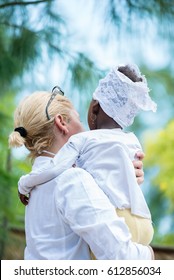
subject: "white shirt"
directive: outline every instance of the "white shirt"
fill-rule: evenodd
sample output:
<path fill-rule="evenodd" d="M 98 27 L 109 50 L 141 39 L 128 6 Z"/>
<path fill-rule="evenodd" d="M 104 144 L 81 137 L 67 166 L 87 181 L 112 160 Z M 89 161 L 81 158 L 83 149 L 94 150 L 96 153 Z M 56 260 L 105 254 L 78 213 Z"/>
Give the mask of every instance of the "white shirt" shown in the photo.
<path fill-rule="evenodd" d="M 77 166 L 86 170 L 92 175 L 98 185 L 104 192 L 115 207 L 120 209 L 131 208 L 131 213 L 146 218 L 151 218 L 151 215 L 142 191 L 136 180 L 135 171 L 132 162 L 137 151 L 142 149 L 142 148 L 136 136 L 132 133 L 126 133 L 119 129 L 99 129 L 96 130 L 84 132 L 71 136 L 69 140 L 51 161 L 51 164 L 42 165 L 37 171 L 33 172 L 28 176 L 24 176 L 19 182 L 19 191 L 24 194 L 29 193 L 30 189 L 37 184 L 41 184 L 46 180 L 50 180 L 69 168 L 76 162 Z M 41 176 L 37 176 L 40 172 Z"/>
<path fill-rule="evenodd" d="M 76 259 L 89 260 L 90 258 L 88 243 L 97 259 L 151 259 L 151 253 L 149 248 L 145 246 L 131 242 L 131 237 L 128 229 L 123 219 L 116 216 L 115 209 L 101 189 L 97 186 L 91 175 L 84 170 L 79 168 L 70 168 L 59 176 L 47 182 L 40 186 L 36 186 L 32 191 L 28 206 L 26 208 L 25 224 L 26 230 L 26 241 L 27 245 L 25 251 L 25 260 L 31 260 L 38 259 L 61 260 Z M 52 159 L 46 157 L 37 157 L 33 166 L 33 171 L 37 171 L 39 167 Z"/>

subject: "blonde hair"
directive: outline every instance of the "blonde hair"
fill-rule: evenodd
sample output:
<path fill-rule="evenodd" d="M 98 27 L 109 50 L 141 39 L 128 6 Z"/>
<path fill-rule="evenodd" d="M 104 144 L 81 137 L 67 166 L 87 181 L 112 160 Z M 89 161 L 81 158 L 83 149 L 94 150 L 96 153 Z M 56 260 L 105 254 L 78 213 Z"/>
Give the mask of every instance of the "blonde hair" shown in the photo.
<path fill-rule="evenodd" d="M 20 132 L 14 130 L 9 136 L 9 147 L 19 147 L 23 145 L 30 151 L 29 157 L 33 159 L 39 155 L 43 151 L 41 150 L 47 149 L 52 146 L 54 139 L 54 129 L 53 131 L 54 123 L 54 118 L 56 114 L 60 114 L 67 122 L 69 120 L 70 112 L 73 108 L 72 103 L 65 97 L 57 94 L 48 107 L 49 115 L 52 118 L 49 120 L 47 119 L 46 112 L 46 107 L 51 96 L 51 93 L 42 91 L 36 92 L 24 98 L 16 109 L 14 115 L 14 128 L 21 129 L 25 131 L 26 135 L 22 136 Z"/>

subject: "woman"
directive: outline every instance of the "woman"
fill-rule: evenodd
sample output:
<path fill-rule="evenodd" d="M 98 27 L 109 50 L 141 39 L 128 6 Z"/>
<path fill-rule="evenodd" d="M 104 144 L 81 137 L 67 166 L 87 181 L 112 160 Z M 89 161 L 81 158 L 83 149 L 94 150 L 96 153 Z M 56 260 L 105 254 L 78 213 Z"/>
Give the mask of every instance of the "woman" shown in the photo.
<path fill-rule="evenodd" d="M 70 168 L 57 177 L 45 183 L 40 187 L 34 188 L 31 193 L 30 202 L 26 208 L 25 227 L 27 245 L 25 251 L 25 259 L 90 259 L 90 248 L 98 259 L 153 259 L 153 251 L 149 246 L 145 246 L 138 244 L 132 242 L 130 232 L 123 219 L 116 216 L 114 207 L 106 196 L 96 184 L 90 174 L 79 168 Z M 9 143 L 11 147 L 25 145 L 30 152 L 30 157 L 34 160 L 33 171 L 39 168 L 51 159 L 68 140 L 71 135 L 81 132 L 84 130 L 80 121 L 78 114 L 68 99 L 54 92 L 52 94 L 45 92 L 36 92 L 23 100 L 16 109 L 14 120 L 15 129 L 9 137 Z"/>

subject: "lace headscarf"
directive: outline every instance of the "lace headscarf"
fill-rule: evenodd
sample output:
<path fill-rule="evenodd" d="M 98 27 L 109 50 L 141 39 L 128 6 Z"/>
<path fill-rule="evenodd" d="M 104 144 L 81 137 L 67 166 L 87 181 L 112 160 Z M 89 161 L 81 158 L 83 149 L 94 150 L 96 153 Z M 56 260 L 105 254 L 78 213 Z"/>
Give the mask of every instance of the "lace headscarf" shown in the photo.
<path fill-rule="evenodd" d="M 152 101 L 149 95 L 149 90 L 145 76 L 141 75 L 139 68 L 135 64 L 131 65 L 126 65 L 138 76 L 136 77 L 141 77 L 142 81 L 134 82 L 118 70 L 118 67 L 114 67 L 106 76 L 106 77 L 100 80 L 97 88 L 93 94 L 93 99 L 98 100 L 101 107 L 106 114 L 112 118 L 122 127 L 126 127 L 130 126 L 133 122 L 136 115 L 141 111 L 151 111 L 155 112 L 157 107 L 156 103 Z"/>

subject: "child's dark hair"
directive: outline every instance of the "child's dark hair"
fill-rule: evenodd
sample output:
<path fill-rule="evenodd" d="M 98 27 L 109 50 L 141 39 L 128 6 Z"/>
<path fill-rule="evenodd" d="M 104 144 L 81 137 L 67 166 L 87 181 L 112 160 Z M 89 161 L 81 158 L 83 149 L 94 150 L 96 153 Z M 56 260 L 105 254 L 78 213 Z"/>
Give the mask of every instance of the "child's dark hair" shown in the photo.
<path fill-rule="evenodd" d="M 121 66 L 118 67 L 118 71 L 122 73 L 126 76 L 131 80 L 134 82 L 142 82 L 143 80 L 143 78 L 139 70 L 140 69 L 135 69 L 135 68 L 128 64 L 129 65 Z"/>

